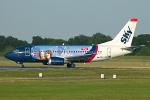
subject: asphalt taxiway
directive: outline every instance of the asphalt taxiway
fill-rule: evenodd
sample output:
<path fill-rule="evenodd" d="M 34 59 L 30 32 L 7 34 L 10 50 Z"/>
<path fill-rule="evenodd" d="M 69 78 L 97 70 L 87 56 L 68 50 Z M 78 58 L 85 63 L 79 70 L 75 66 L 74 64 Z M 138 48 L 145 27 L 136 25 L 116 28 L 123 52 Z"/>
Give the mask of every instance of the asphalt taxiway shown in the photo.
<path fill-rule="evenodd" d="M 110 68 L 94 67 L 78 67 L 74 68 L 60 67 L 26 67 L 22 68 L 18 67 L 12 67 L 14 66 L 10 67 L 11 66 L 7 67 L 8 66 L 4 67 L 0 66 L 0 70 L 45 70 L 49 69 L 49 70 L 53 69 L 64 70 L 79 69 L 79 70 L 86 69 L 121 69 L 125 70 L 126 69 L 130 70 L 131 69 L 131 70 L 134 69 L 150 69 L 149 67 L 145 68 L 138 68 L 140 67 L 135 68 Z M 20 78 L 4 79 L 0 79 L 0 82 L 4 82 L 15 81 L 40 81 L 44 80 L 42 81 L 58 80 L 80 80 L 95 79 L 102 79 L 99 77 L 77 77 L 71 78 L 73 77 L 69 78 L 71 77 L 63 78 L 65 77 L 61 77 L 57 78 Z M 120 77 L 117 76 L 117 78 L 139 78 L 139 76 L 127 77 L 126 76 Z M 149 76 L 144 76 L 146 77 L 142 77 L 145 78 L 150 78 Z M 107 78 L 113 78 L 111 77 L 104 77 Z"/>
<path fill-rule="evenodd" d="M 79 78 L 77 77 L 77 78 L 18 78 L 18 79 L 0 79 L 0 82 L 9 82 L 9 81 L 42 81 L 43 80 L 43 81 L 50 81 L 50 80 L 62 80 L 63 81 L 63 80 L 86 80 L 86 79 L 98 79 L 98 78 L 94 78 L 94 77 L 81 77 Z M 99 78 L 100 79 L 100 78 Z"/>
<path fill-rule="evenodd" d="M 61 67 L 23 67 L 25 68 L 17 67 L 0 67 L 0 70 L 32 70 L 36 69 L 40 70 L 41 69 L 46 69 L 44 70 L 49 69 L 86 69 L 82 67 L 73 68 Z"/>

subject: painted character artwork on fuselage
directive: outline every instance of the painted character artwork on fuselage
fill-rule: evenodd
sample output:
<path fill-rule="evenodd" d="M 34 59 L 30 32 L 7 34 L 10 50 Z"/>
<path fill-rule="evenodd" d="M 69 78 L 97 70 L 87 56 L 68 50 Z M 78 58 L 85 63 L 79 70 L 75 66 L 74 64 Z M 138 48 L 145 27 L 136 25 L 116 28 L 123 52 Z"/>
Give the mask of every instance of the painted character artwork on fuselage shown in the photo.
<path fill-rule="evenodd" d="M 83 55 L 89 53 L 93 53 L 95 52 L 95 48 L 94 50 L 93 45 L 83 46 L 85 45 L 77 46 L 70 46 L 72 45 L 68 46 L 62 45 L 58 46 L 54 45 L 55 46 L 42 45 L 40 46 L 35 46 L 31 47 L 31 50 L 32 54 L 31 54 L 34 59 L 45 60 L 49 60 L 50 57 L 67 57 L 74 56 Z"/>
<path fill-rule="evenodd" d="M 49 60 L 50 57 L 52 57 L 52 53 L 51 50 L 47 50 L 45 51 L 41 50 L 40 49 L 39 54 L 37 58 L 38 59 L 45 60 Z M 33 54 L 33 56 L 34 56 L 34 55 Z"/>

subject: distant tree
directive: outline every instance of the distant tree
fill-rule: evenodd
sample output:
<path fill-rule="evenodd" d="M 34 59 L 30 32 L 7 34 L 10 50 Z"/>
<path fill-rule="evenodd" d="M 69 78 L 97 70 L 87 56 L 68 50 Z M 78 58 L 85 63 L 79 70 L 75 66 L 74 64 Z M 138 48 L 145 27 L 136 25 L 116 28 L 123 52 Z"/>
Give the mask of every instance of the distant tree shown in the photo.
<path fill-rule="evenodd" d="M 142 35 L 138 35 L 138 36 L 133 38 L 133 40 L 132 44 L 135 45 L 144 45 L 148 47 L 150 47 L 150 34 L 140 34 Z"/>
<path fill-rule="evenodd" d="M 14 48 L 21 46 L 23 46 L 28 45 L 27 41 L 18 40 L 18 39 L 11 36 L 6 37 L 4 36 L 0 36 L 0 55 L 4 55 L 6 53 L 10 51 Z"/>
<path fill-rule="evenodd" d="M 0 36 L 0 50 L 4 49 L 5 45 L 6 47 L 5 42 L 5 36 Z"/>
<path fill-rule="evenodd" d="M 66 46 L 67 41 L 66 41 L 62 39 L 55 39 L 55 42 L 54 40 L 53 45 L 60 45 L 65 44 Z"/>
<path fill-rule="evenodd" d="M 80 35 L 78 36 L 73 37 L 75 38 L 70 38 L 67 43 L 67 44 L 72 45 L 87 45 L 89 40 L 89 37 L 84 35 Z"/>
<path fill-rule="evenodd" d="M 74 38 L 70 38 L 67 42 L 68 45 L 75 45 L 76 43 L 75 44 L 75 39 Z"/>
<path fill-rule="evenodd" d="M 150 35 L 148 34 L 140 34 L 142 35 L 138 35 L 138 36 L 133 38 L 133 40 L 132 45 L 136 45 L 134 46 L 141 45 L 145 45 L 145 47 L 140 48 L 136 49 L 132 54 L 129 55 L 133 55 L 144 56 L 150 56 Z"/>
<path fill-rule="evenodd" d="M 150 47 L 143 47 L 138 50 L 140 51 L 134 54 L 137 56 L 150 56 Z"/>
<path fill-rule="evenodd" d="M 33 38 L 32 43 L 32 45 L 63 45 L 61 44 L 66 43 L 66 41 L 62 39 L 58 39 L 48 38 L 44 38 L 44 39 L 39 36 L 33 36 L 32 40 Z"/>
<path fill-rule="evenodd" d="M 44 44 L 43 41 L 43 39 L 39 36 L 33 36 L 32 39 L 32 45 L 40 45 Z"/>
<path fill-rule="evenodd" d="M 53 45 L 53 42 L 56 40 L 51 38 L 46 38 L 44 39 L 43 40 L 43 44 L 46 45 Z"/>
<path fill-rule="evenodd" d="M 98 32 L 99 33 L 94 34 L 90 39 L 88 44 L 96 44 L 94 45 L 106 42 L 111 40 L 113 39 L 109 36 L 107 36 L 103 34 Z"/>

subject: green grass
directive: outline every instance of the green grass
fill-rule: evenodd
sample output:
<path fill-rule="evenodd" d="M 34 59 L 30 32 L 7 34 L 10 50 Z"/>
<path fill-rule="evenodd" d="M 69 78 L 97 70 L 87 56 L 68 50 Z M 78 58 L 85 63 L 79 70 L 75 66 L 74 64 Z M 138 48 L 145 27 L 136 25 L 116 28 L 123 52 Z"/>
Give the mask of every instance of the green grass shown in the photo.
<path fill-rule="evenodd" d="M 0 70 L 0 100 L 56 100 L 149 100 L 150 98 L 150 94 L 149 96 L 150 90 L 150 69 L 63 69 L 53 69 L 45 70 L 41 69 L 43 70 Z M 150 57 L 134 56 L 136 57 L 128 56 L 123 56 L 125 57 L 121 57 L 109 60 L 97 62 L 87 63 L 85 65 L 81 63 L 77 64 L 76 63 L 77 67 L 98 67 L 111 68 L 115 67 L 124 68 L 150 68 Z M 18 65 L 13 62 L 2 57 L 0 57 L 0 66 L 20 66 Z M 34 64 L 26 63 L 25 62 L 25 66 L 30 67 L 47 67 L 41 64 L 32 63 Z M 93 79 L 73 80 L 63 80 L 65 78 L 80 78 L 83 77 L 87 78 L 91 77 Z M 62 80 L 16 80 L 17 79 L 59 79 L 57 78 L 62 78 Z M 106 79 L 100 79 L 100 76 L 102 73 L 105 74 Z M 112 78 L 113 73 L 117 75 L 117 79 L 112 79 Z M 43 78 L 38 77 L 39 73 L 43 73 Z M 65 64 L 64 66 L 61 67 L 65 67 Z"/>
<path fill-rule="evenodd" d="M 17 100 L 15 99 L 22 100 L 27 100 L 25 99 L 34 100 L 46 99 L 49 100 L 81 100 L 79 99 L 86 100 L 133 100 L 149 100 L 150 98 L 149 91 L 150 93 L 150 89 L 149 82 L 150 84 L 150 79 L 120 79 L 104 79 L 99 80 L 101 79 L 97 80 L 79 80 L 59 81 L 32 81 L 26 82 L 28 81 L 12 82 L 4 82 L 6 83 L 1 82 L 0 85 L 1 86 L 0 97 L 1 100 L 11 100 L 9 99 Z"/>
<path fill-rule="evenodd" d="M 105 77 L 112 77 L 113 74 L 116 74 L 118 78 L 150 78 L 150 69 L 67 69 L 69 70 L 63 69 L 65 70 L 57 69 L 53 69 L 49 70 L 49 69 L 47 70 L 0 70 L 0 80 L 4 79 L 21 78 L 38 78 L 39 73 L 42 73 L 43 74 L 43 78 L 56 78 L 61 77 L 65 78 L 76 77 L 100 77 L 101 74 L 105 74 Z"/>
<path fill-rule="evenodd" d="M 140 100 L 144 100 L 150 99 L 150 94 L 149 96 L 150 88 L 149 84 L 150 82 L 150 69 L 134 69 L 130 70 L 118 69 L 82 69 L 56 70 L 52 69 L 54 70 L 16 70 L 12 71 L 6 70 L 1 70 L 0 73 L 0 99 L 3 100 L 12 100 L 10 99 L 17 100 L 24 100 L 28 99 L 33 100 L 39 100 L 43 99 L 52 100 L 75 100 L 79 99 L 84 100 L 100 100 L 98 99 L 107 100 L 135 100 L 133 99 Z M 42 79 L 47 78 L 51 79 L 51 78 L 55 79 L 60 78 L 71 78 L 73 77 L 77 78 L 84 77 L 93 77 L 93 79 L 77 80 L 23 80 L 14 80 L 17 79 Z M 105 75 L 106 79 L 100 79 L 100 74 L 102 73 L 106 74 Z M 42 72 L 44 77 L 42 78 L 38 78 L 38 72 Z M 115 73 L 117 75 L 117 79 L 112 79 L 112 75 Z M 11 79 L 11 81 L 7 80 Z"/>

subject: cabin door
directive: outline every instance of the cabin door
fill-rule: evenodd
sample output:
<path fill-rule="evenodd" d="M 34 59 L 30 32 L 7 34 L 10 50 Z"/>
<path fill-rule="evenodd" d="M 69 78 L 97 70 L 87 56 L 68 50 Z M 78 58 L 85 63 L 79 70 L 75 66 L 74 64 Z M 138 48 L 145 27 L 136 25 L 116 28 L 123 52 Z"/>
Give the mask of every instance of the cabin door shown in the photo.
<path fill-rule="evenodd" d="M 30 56 L 30 47 L 25 47 L 25 56 Z"/>
<path fill-rule="evenodd" d="M 111 57 L 111 48 L 107 48 L 107 55 L 110 59 Z"/>

